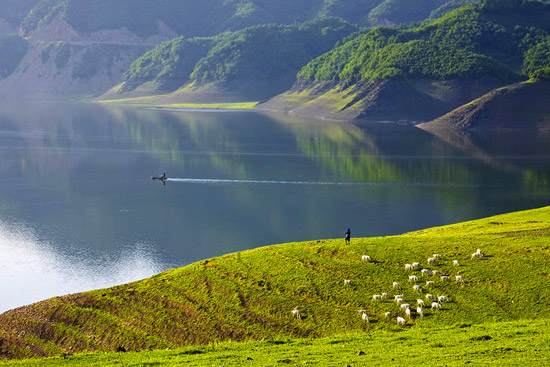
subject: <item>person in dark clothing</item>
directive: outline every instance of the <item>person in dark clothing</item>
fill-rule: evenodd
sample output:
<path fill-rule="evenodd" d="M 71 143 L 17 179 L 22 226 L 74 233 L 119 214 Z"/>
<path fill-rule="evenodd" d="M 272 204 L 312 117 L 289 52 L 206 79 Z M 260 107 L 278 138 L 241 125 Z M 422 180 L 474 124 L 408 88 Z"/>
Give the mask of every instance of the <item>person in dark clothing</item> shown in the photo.
<path fill-rule="evenodd" d="M 350 243 L 351 233 L 350 228 L 347 228 L 347 229 L 345 233 L 345 239 L 346 245 L 349 245 Z"/>

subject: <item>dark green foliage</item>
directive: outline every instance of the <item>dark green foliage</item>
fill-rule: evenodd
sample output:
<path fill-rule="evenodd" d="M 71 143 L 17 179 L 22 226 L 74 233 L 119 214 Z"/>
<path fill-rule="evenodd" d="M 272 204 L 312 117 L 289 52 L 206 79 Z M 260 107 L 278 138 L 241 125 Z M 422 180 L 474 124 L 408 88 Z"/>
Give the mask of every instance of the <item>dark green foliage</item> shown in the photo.
<path fill-rule="evenodd" d="M 547 66 L 537 70 L 530 74 L 530 77 L 534 80 L 543 80 L 550 81 L 550 66 Z"/>
<path fill-rule="evenodd" d="M 239 80 L 270 81 L 274 79 L 282 79 L 290 87 L 298 70 L 313 58 L 331 49 L 336 42 L 358 29 L 339 18 L 322 18 L 312 22 L 289 26 L 271 25 L 253 26 L 237 32 L 227 33 L 211 38 L 197 38 L 185 39 L 181 37 L 164 43 L 148 52 L 133 63 L 129 70 L 124 74 L 125 89 L 130 90 L 145 82 L 152 81 L 157 83 L 159 89 L 173 90 L 192 80 L 202 83 L 213 82 L 229 82 Z"/>
<path fill-rule="evenodd" d="M 385 0 L 368 14 L 368 23 L 373 26 L 387 24 L 387 22 L 395 24 L 404 24 L 421 21 L 429 17 L 431 11 L 441 6 L 447 2 L 447 0 L 417 0 L 413 1 L 409 0 Z"/>
<path fill-rule="evenodd" d="M 429 16 L 429 19 L 436 19 L 441 17 L 442 16 L 455 9 L 471 3 L 477 2 L 477 0 L 452 0 L 448 2 L 447 2 L 441 6 L 432 11 Z"/>
<path fill-rule="evenodd" d="M 314 60 L 299 72 L 298 78 L 304 81 L 332 81 L 353 84 L 361 80 L 377 80 L 395 77 L 440 79 L 494 77 L 504 80 L 515 80 L 548 64 L 548 45 L 540 43 L 549 35 L 550 4 L 533 1 L 528 1 L 517 3 L 506 0 L 490 0 L 491 3 L 502 1 L 506 10 L 500 10 L 493 4 L 469 5 L 453 11 L 439 19 L 408 29 L 377 28 L 355 38 Z"/>
<path fill-rule="evenodd" d="M 188 79 L 196 64 L 200 58 L 204 57 L 215 41 L 210 38 L 198 38 L 186 39 L 180 37 L 173 40 L 165 42 L 151 50 L 147 52 L 133 63 L 128 71 L 123 76 L 124 90 L 131 90 L 144 83 L 150 81 L 156 81 L 160 90 L 173 90 L 183 85 Z"/>
<path fill-rule="evenodd" d="M 289 75 L 295 75 L 298 70 L 310 60 L 333 47 L 336 42 L 356 29 L 348 23 L 336 18 L 327 18 L 297 26 L 280 26 L 272 25 L 252 27 L 224 37 L 209 51 L 207 56 L 199 61 L 191 77 L 201 82 L 218 81 L 228 81 L 240 79 L 264 80 Z"/>
<path fill-rule="evenodd" d="M 533 79 L 547 79 L 550 66 L 550 37 L 548 37 L 530 49 L 526 52 L 524 61 L 523 66 L 523 73 Z"/>
<path fill-rule="evenodd" d="M 58 44 L 57 51 L 55 58 L 55 64 L 58 70 L 59 69 L 63 69 L 67 64 L 71 55 L 71 47 L 69 44 L 63 43 L 59 45 Z"/>
<path fill-rule="evenodd" d="M 0 55 L 3 55 L 0 58 L 0 78 L 4 78 L 8 76 L 15 71 L 19 63 L 27 52 L 28 45 L 27 41 L 21 38 L 17 35 L 13 34 L 13 35 L 0 36 Z"/>

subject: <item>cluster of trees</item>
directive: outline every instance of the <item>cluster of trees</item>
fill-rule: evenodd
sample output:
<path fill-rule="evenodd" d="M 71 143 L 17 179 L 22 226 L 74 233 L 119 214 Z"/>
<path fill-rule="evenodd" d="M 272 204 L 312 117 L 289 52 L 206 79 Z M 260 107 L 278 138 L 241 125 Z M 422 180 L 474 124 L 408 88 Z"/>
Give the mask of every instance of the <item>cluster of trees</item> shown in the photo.
<path fill-rule="evenodd" d="M 506 80 L 531 77 L 541 69 L 550 66 L 550 45 L 548 36 L 550 35 L 550 4 L 536 1 L 488 0 L 484 3 L 468 5 L 455 10 L 441 18 L 410 28 L 376 28 L 341 45 L 330 52 L 312 61 L 298 73 L 298 78 L 304 82 L 327 81 L 334 81 L 346 84 L 353 84 L 361 80 L 377 80 L 395 77 L 416 78 L 447 79 L 456 78 L 473 79 L 485 76 L 492 76 Z M 498 3 L 504 3 L 503 8 L 497 7 Z"/>

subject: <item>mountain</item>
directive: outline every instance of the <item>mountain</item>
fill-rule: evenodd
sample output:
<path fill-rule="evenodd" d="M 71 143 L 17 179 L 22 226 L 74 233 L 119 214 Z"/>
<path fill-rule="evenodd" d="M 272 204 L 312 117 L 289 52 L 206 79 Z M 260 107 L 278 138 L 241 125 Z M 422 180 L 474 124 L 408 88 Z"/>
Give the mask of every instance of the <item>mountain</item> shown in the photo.
<path fill-rule="evenodd" d="M 409 283 L 405 264 L 417 261 L 428 267 L 426 259 L 436 253 L 442 257 L 438 264 L 429 265 L 430 270 L 437 270 L 448 276 L 462 275 L 464 282 L 446 281 L 435 275 L 423 276 L 434 282 L 431 288 L 422 281 L 422 292 L 446 296 L 451 300 L 438 311 L 425 309 L 425 317 L 413 317 L 407 321 L 408 326 L 430 335 L 431 330 L 452 328 L 459 324 L 489 324 L 495 322 L 544 319 L 550 310 L 547 272 L 542 271 L 550 266 L 548 254 L 548 230 L 550 223 L 550 208 L 542 208 L 389 237 L 353 239 L 350 245 L 344 245 L 342 240 L 327 240 L 269 246 L 210 259 L 159 274 L 151 278 L 106 289 L 57 297 L 0 314 L 0 359 L 53 356 L 82 351 L 140 351 L 188 346 L 215 345 L 221 341 L 238 341 L 274 339 L 307 338 L 308 344 L 314 338 L 342 335 L 345 343 L 351 332 L 369 335 L 376 330 L 400 334 L 401 328 L 395 329 L 395 319 L 385 319 L 386 312 L 404 316 L 404 311 L 392 300 L 397 291 L 410 303 L 421 297 Z M 389 292 L 391 299 L 375 301 L 372 295 Z M 293 318 L 291 310 L 302 305 L 300 320 Z M 478 248 L 486 255 L 482 259 L 471 258 Z M 365 310 L 370 322 L 363 321 L 357 310 Z M 404 287 L 398 291 L 392 288 L 392 282 L 398 282 Z M 362 255 L 369 254 L 371 262 L 362 261 Z M 344 278 L 351 280 L 350 286 L 343 283 Z M 452 265 L 456 258 L 461 266 Z"/>
<path fill-rule="evenodd" d="M 276 109 L 287 104 L 287 109 L 299 114 L 307 101 L 309 110 L 317 106 L 325 107 L 327 96 L 341 103 L 333 103 L 338 109 L 332 111 L 336 115 L 350 115 L 361 118 L 379 118 L 423 120 L 430 120 L 478 97 L 497 87 L 532 77 L 549 65 L 549 39 L 550 23 L 546 22 L 550 14 L 550 4 L 536 1 L 502 0 L 487 0 L 483 3 L 467 5 L 452 11 L 441 18 L 408 28 L 375 28 L 348 41 L 312 61 L 298 73 L 298 81 L 293 91 L 281 96 L 265 106 Z M 297 104 L 295 96 L 301 97 Z"/>

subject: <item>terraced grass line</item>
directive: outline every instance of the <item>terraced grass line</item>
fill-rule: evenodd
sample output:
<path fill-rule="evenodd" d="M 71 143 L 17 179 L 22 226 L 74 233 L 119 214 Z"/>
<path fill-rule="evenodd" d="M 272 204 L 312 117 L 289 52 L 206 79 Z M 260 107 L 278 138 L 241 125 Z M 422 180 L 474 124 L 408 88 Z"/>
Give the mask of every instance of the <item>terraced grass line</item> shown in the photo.
<path fill-rule="evenodd" d="M 160 108 L 175 109 L 209 109 L 232 110 L 253 110 L 259 102 L 257 101 L 250 102 L 244 102 L 222 103 L 183 103 L 163 104 L 154 106 Z"/>
<path fill-rule="evenodd" d="M 474 325 L 463 323 L 447 327 L 431 328 L 422 327 L 406 329 L 380 330 L 369 333 L 353 333 L 318 339 L 268 339 L 264 341 L 236 343 L 232 342 L 219 343 L 201 347 L 190 347 L 164 351 L 149 351 L 125 353 L 103 353 L 81 354 L 38 360 L 28 360 L 5 363 L 6 366 L 44 367 L 51 366 L 245 366 L 305 365 L 310 366 L 340 366 L 344 365 L 360 366 L 364 365 L 377 366 L 397 365 L 460 366 L 467 364 L 478 365 L 519 366 L 528 363 L 535 365 L 546 365 L 550 355 L 550 319 L 539 319 Z"/>
<path fill-rule="evenodd" d="M 407 281 L 411 271 L 405 270 L 405 263 L 420 262 L 428 268 L 426 259 L 434 253 L 443 255 L 438 266 L 428 266 L 452 277 L 460 273 L 466 283 L 440 281 L 436 276 L 423 277 L 415 271 L 427 293 L 449 296 L 452 303 L 445 303 L 441 311 L 425 310 L 425 317 L 412 316 L 404 329 L 443 330 L 459 323 L 471 323 L 489 327 L 502 322 L 528 319 L 540 322 L 550 314 L 550 290 L 548 286 L 550 263 L 550 207 L 388 237 L 356 239 L 347 247 L 342 239 L 283 244 L 226 255 L 165 272 L 145 280 L 102 290 L 58 297 L 0 315 L 0 358 L 21 358 L 82 351 L 112 351 L 121 346 L 131 351 L 207 345 L 214 343 L 271 339 L 324 338 L 350 333 L 365 333 L 365 337 L 398 332 L 395 319 L 385 320 L 384 312 L 406 315 L 392 300 L 372 301 L 372 294 L 402 294 L 412 306 L 420 296 Z M 293 319 L 290 310 L 303 305 L 302 320 Z M 482 259 L 470 259 L 478 247 L 487 255 Z M 371 322 L 364 323 L 358 311 L 365 308 Z M 404 288 L 398 291 L 392 290 L 392 282 L 399 282 Z M 375 261 L 369 263 L 360 262 L 365 253 Z M 434 281 L 434 287 L 427 289 L 426 280 Z M 452 266 L 453 259 L 460 260 L 461 267 Z M 343 279 L 351 279 L 352 285 L 344 286 Z"/>

